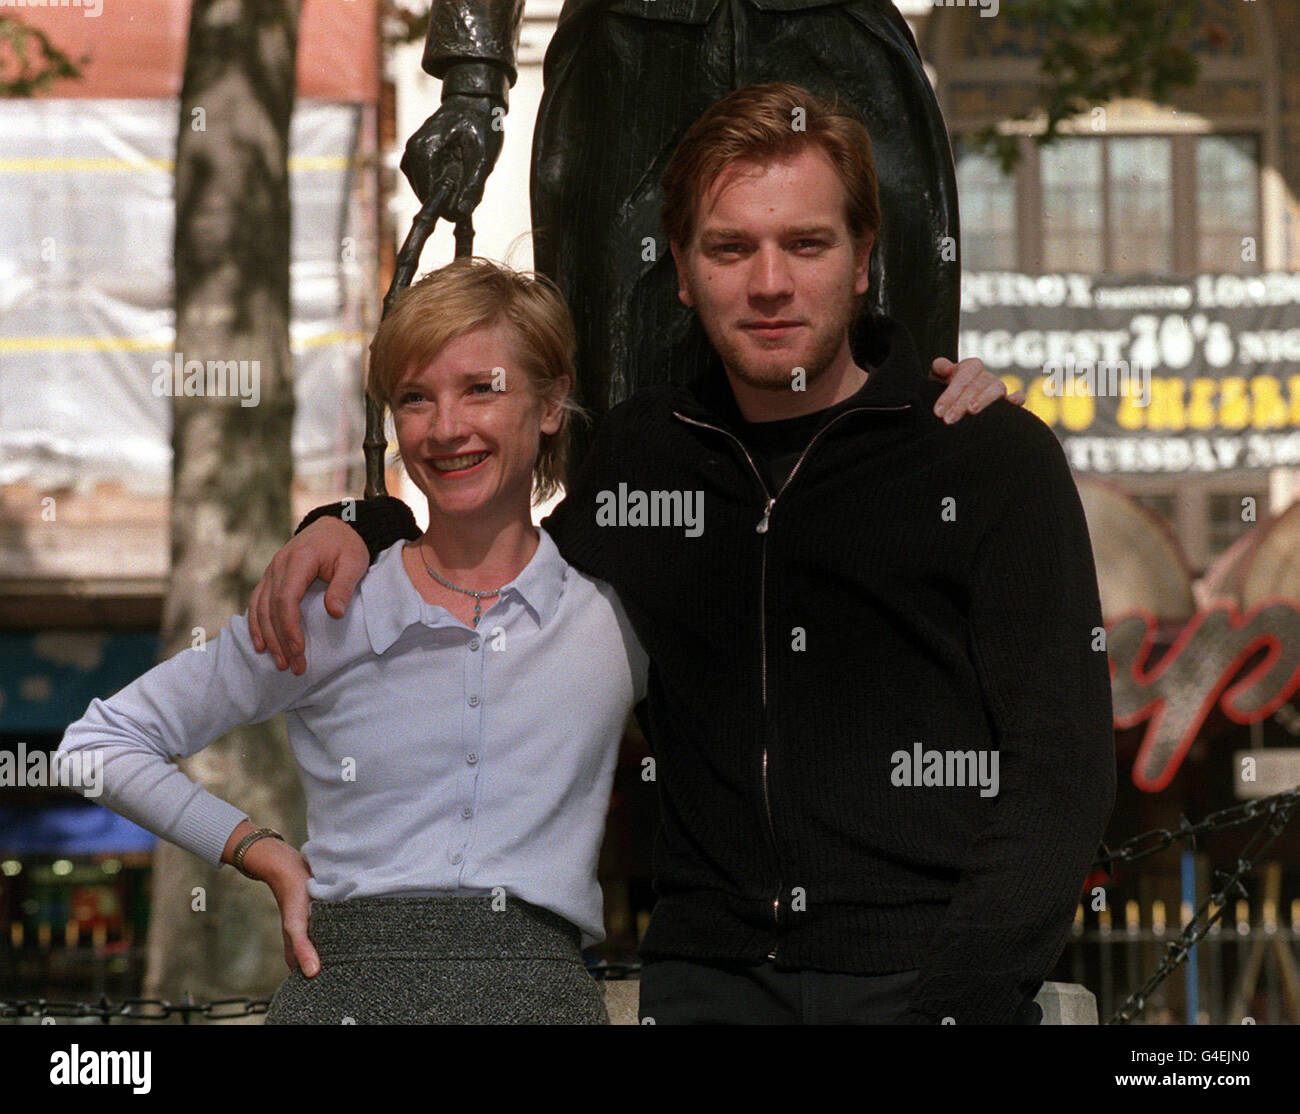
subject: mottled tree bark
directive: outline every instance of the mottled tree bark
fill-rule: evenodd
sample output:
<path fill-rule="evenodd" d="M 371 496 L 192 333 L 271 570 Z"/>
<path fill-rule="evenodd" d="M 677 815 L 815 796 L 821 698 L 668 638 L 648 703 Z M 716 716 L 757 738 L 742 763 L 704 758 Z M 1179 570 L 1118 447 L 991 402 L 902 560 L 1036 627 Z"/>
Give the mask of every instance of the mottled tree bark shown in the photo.
<path fill-rule="evenodd" d="M 176 216 L 174 258 L 177 350 L 180 361 L 249 361 L 258 391 L 173 397 L 172 576 L 161 636 L 164 657 L 214 637 L 232 617 L 246 608 L 249 593 L 289 529 L 293 387 L 289 342 L 290 206 L 288 172 L 289 123 L 293 106 L 299 0 L 193 0 L 182 92 L 175 175 Z M 269 889 L 227 867 L 212 869 L 195 856 L 164 842 L 155 857 L 146 993 L 175 1000 L 187 989 L 198 998 L 269 994 L 286 975 L 278 909 Z M 305 836 L 301 787 L 279 717 L 270 723 L 233 732 L 182 764 L 188 774 L 212 792 L 247 812 L 255 824 L 273 826 L 297 847 Z M 204 389 L 219 385 L 204 374 Z"/>

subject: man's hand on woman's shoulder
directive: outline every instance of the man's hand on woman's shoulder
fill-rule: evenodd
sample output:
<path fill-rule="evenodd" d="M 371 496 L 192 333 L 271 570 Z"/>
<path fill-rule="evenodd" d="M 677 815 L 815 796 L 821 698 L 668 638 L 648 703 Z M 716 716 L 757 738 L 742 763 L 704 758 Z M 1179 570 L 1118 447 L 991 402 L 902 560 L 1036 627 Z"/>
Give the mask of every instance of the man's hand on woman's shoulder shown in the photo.
<path fill-rule="evenodd" d="M 276 553 L 249 598 L 248 621 L 253 646 L 259 652 L 270 651 L 279 669 L 291 668 L 297 676 L 306 671 L 305 642 L 301 622 L 301 602 L 309 587 L 318 578 L 329 583 L 324 598 L 327 613 L 336 618 L 343 617 L 357 585 L 369 568 L 369 551 L 358 532 L 338 518 L 323 517 L 310 524 Z"/>

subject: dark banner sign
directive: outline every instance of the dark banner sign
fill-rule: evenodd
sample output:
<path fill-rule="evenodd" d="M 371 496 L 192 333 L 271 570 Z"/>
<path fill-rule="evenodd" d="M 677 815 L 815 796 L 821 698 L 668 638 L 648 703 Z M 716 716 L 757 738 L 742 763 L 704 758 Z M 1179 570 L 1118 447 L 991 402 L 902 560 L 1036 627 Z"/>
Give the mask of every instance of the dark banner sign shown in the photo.
<path fill-rule="evenodd" d="M 1074 470 L 1098 475 L 1243 471 L 1300 466 L 1300 274 L 1200 275 L 1183 278 L 967 272 L 963 276 L 963 308 L 959 352 L 962 358 L 979 357 L 1013 389 L 1026 391 L 1026 406 L 1056 431 Z"/>

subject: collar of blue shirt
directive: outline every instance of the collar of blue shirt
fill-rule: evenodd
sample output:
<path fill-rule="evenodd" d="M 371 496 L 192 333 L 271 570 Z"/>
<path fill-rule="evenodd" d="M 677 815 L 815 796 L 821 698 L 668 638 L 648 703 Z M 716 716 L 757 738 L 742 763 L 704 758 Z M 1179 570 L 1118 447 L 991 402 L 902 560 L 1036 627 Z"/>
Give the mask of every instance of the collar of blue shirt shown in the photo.
<path fill-rule="evenodd" d="M 459 621 L 443 608 L 427 603 L 420 595 L 407 574 L 400 555 L 407 541 L 402 540 L 389 547 L 379 555 L 359 585 L 367 633 L 374 652 L 381 655 L 413 624 L 425 623 L 432 626 L 459 625 Z M 533 556 L 515 579 L 503 587 L 494 607 L 512 596 L 519 600 L 538 629 L 545 627 L 558 609 L 568 566 L 546 530 L 539 528 L 539 545 Z"/>

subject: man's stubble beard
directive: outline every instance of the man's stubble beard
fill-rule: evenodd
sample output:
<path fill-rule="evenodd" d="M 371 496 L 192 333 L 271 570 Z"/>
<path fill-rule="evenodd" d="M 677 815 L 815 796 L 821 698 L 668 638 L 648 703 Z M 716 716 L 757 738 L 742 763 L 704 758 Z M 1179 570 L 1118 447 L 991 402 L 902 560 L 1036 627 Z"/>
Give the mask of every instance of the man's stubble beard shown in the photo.
<path fill-rule="evenodd" d="M 803 385 L 806 389 L 826 373 L 846 336 L 852 337 L 853 329 L 858 320 L 858 297 L 850 296 L 840 307 L 836 316 L 837 324 L 814 339 L 813 349 L 804 356 L 785 356 L 775 349 L 758 364 L 746 363 L 746 358 L 729 333 L 717 335 L 697 308 L 697 315 L 708 341 L 722 360 L 724 367 L 743 383 L 758 390 L 776 391 L 793 389 L 795 368 L 803 368 Z M 849 360 L 853 359 L 852 344 L 850 344 Z"/>
<path fill-rule="evenodd" d="M 731 334 L 715 336 L 701 317 L 701 323 L 710 342 L 730 373 L 750 387 L 768 391 L 791 390 L 794 385 L 794 367 L 803 368 L 802 386 L 805 390 L 825 373 L 838 353 L 852 322 L 852 302 L 845 304 L 838 325 L 815 337 L 812 349 L 802 356 L 782 355 L 784 350 L 776 349 L 758 358 L 761 362 L 756 363 L 732 341 Z"/>

